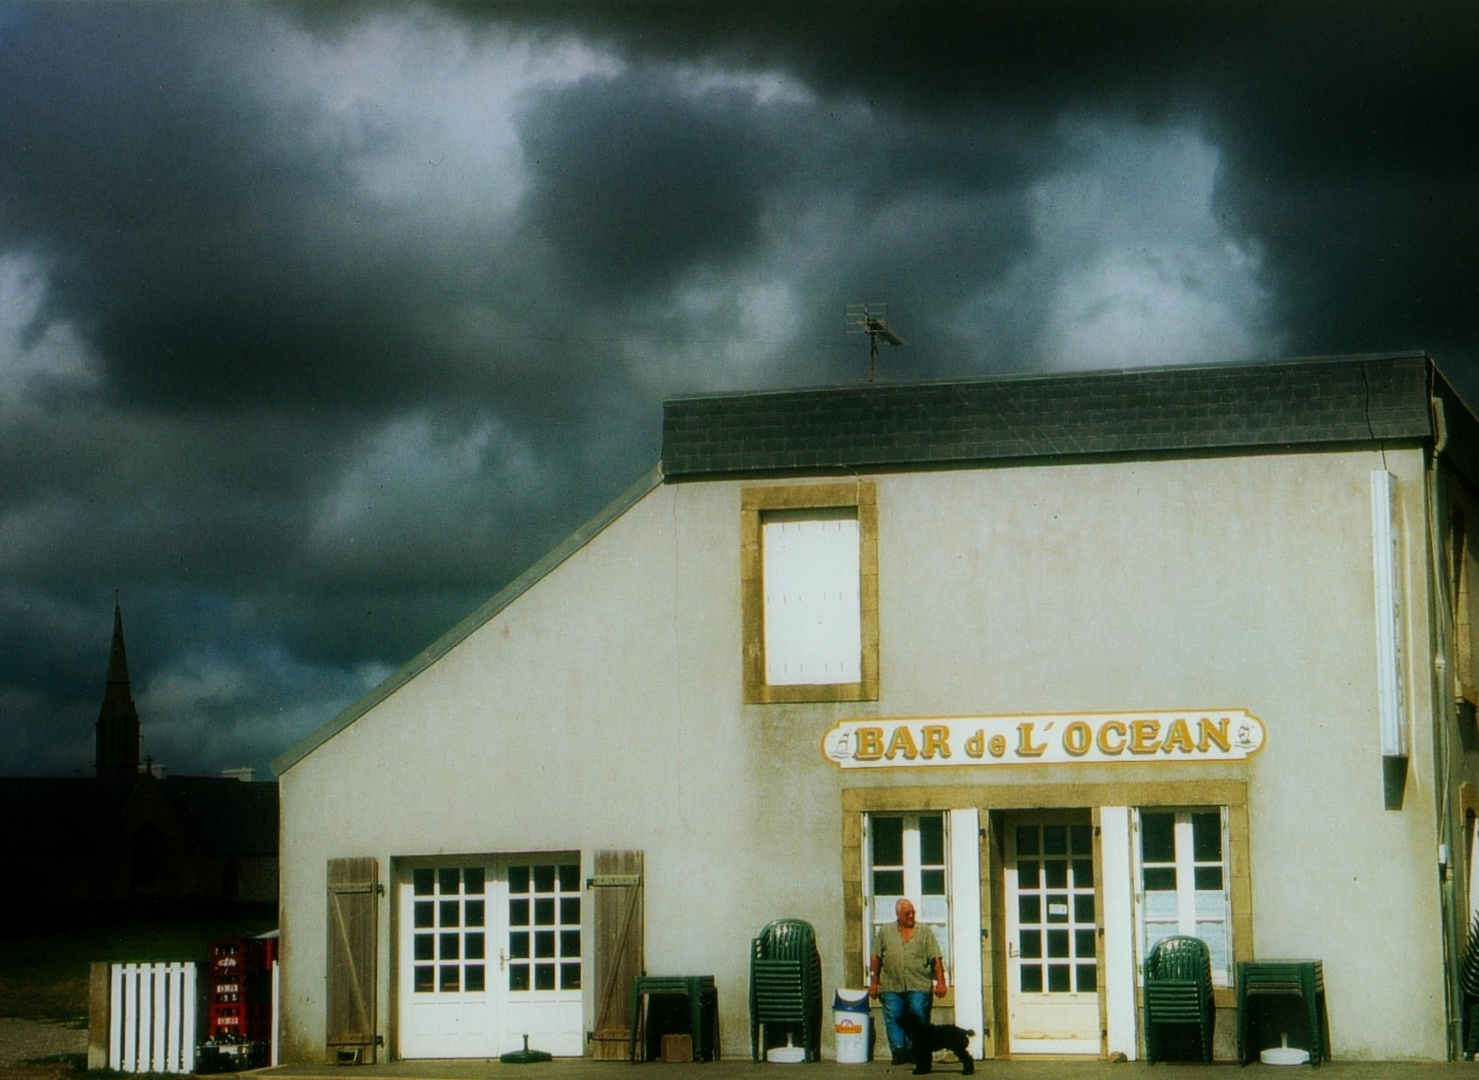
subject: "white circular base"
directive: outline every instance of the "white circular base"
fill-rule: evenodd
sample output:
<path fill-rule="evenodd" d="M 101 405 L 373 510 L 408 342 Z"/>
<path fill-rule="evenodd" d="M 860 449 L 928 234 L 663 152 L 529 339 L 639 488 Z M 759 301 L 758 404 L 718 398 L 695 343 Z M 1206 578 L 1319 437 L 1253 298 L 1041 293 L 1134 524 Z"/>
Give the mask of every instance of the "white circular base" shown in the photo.
<path fill-rule="evenodd" d="M 1307 1050 L 1294 1047 L 1275 1047 L 1263 1050 L 1260 1054 L 1260 1059 L 1263 1064 L 1272 1065 L 1301 1065 L 1309 1062 L 1309 1054 Z"/>
<path fill-rule="evenodd" d="M 805 1061 L 806 1051 L 804 1047 L 785 1046 L 772 1048 L 766 1054 L 767 1061 L 774 1063 L 801 1063 Z"/>

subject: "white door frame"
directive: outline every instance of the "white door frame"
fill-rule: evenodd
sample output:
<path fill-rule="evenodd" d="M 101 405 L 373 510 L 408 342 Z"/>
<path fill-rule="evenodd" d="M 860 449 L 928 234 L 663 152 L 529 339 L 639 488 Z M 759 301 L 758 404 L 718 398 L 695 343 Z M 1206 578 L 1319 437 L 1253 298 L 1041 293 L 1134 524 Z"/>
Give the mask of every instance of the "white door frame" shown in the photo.
<path fill-rule="evenodd" d="M 397 884 L 397 1056 L 404 1058 L 490 1058 L 521 1047 L 526 1033 L 532 1047 L 560 1056 L 580 1056 L 584 1050 L 584 969 L 589 958 L 579 855 L 566 853 L 510 856 L 478 855 L 410 861 L 399 873 Z"/>
<path fill-rule="evenodd" d="M 1098 931 L 1094 916 L 1085 922 L 1077 908 L 1077 899 L 1086 894 L 1075 864 L 1093 855 L 1091 811 L 1065 809 L 1017 811 L 1006 817 L 1003 886 L 1007 950 L 1008 1051 L 1013 1054 L 1100 1054 L 1103 1046 L 1099 1019 L 1102 972 L 1098 971 L 1097 946 L 1090 954 L 1076 942 L 1077 931 Z M 1043 928 L 1036 950 L 1043 960 L 1038 970 L 1051 979 L 1049 960 L 1053 947 L 1050 933 L 1066 932 L 1067 953 L 1060 958 L 1067 964 L 1071 987 L 1081 975 L 1073 969 L 1088 955 L 1095 955 L 1094 990 L 1049 991 L 1045 980 L 1042 992 L 1021 992 L 1023 959 L 1018 945 L 1023 941 L 1019 902 L 1018 863 L 1025 853 L 1017 852 L 1017 827 L 1025 824 L 1083 826 L 1088 836 L 1087 849 L 1081 852 L 1075 843 L 1073 853 L 1029 855 L 1021 861 L 1033 861 L 1040 875 L 1027 892 L 1037 891 L 1040 907 L 1037 923 Z M 1082 1037 L 1067 1034 L 1028 1036 L 1022 1014 L 1025 1009 L 1040 1013 L 1052 1008 L 1060 1010 L 1069 1031 L 1076 1025 L 1084 1031 Z M 1048 863 L 1060 864 L 1065 876 L 1063 885 L 1049 884 Z M 1090 879 L 1087 896 L 1094 900 L 1094 884 Z"/>

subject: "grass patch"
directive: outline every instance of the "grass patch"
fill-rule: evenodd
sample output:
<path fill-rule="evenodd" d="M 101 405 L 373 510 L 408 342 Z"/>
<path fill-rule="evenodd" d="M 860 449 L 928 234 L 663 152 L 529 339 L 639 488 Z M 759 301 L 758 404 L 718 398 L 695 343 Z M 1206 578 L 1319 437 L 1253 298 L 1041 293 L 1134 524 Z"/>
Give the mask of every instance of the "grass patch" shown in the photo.
<path fill-rule="evenodd" d="M 85 1021 L 88 1010 L 88 984 L 91 961 L 116 962 L 206 961 L 210 940 L 223 937 L 256 935 L 274 927 L 274 921 L 245 918 L 237 920 L 134 921 L 93 927 L 0 936 L 0 1015 L 38 1020 Z"/>
<path fill-rule="evenodd" d="M 181 1080 L 177 1074 L 140 1073 L 129 1073 L 108 1069 L 88 1069 L 86 1065 L 86 1054 L 58 1054 L 28 1060 L 17 1065 L 0 1066 L 0 1080 L 123 1080 Z"/>

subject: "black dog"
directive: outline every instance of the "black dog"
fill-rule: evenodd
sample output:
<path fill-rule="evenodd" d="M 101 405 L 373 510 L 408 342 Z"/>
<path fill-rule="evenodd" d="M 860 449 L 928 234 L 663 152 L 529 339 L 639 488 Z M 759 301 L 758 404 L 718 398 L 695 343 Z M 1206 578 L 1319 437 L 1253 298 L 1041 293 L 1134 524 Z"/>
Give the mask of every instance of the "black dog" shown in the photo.
<path fill-rule="evenodd" d="M 913 1075 L 929 1074 L 932 1070 L 933 1054 L 938 1050 L 948 1050 L 958 1058 L 962 1065 L 962 1075 L 968 1076 L 974 1074 L 974 1063 L 968 1048 L 968 1041 L 976 1032 L 953 1025 L 940 1025 L 924 1023 L 906 1010 L 898 1019 L 899 1026 L 910 1039 L 915 1065 Z"/>

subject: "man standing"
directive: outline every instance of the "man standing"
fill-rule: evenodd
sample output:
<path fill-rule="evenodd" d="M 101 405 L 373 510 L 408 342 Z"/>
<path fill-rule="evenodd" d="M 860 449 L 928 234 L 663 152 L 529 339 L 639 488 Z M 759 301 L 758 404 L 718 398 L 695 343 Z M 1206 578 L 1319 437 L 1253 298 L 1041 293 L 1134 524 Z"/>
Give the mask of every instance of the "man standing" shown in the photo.
<path fill-rule="evenodd" d="M 896 925 L 879 927 L 875 935 L 870 963 L 869 996 L 879 998 L 893 1064 L 903 1064 L 911 1061 L 910 1040 L 898 1023 L 905 1008 L 923 1023 L 929 1023 L 931 1007 L 930 991 L 942 998 L 947 990 L 940 948 L 931 927 L 916 927 L 916 911 L 910 899 L 902 898 L 896 903 Z"/>

